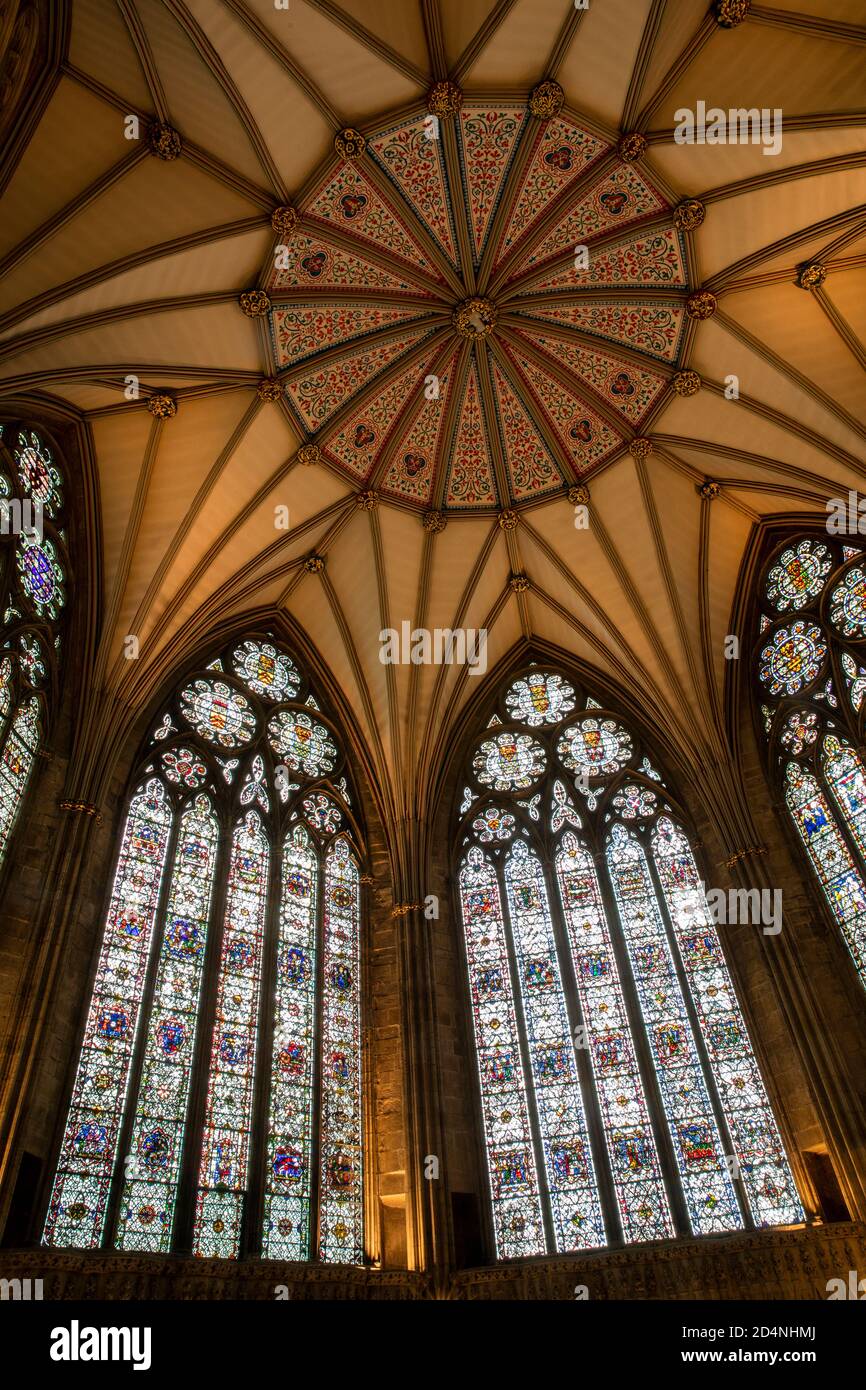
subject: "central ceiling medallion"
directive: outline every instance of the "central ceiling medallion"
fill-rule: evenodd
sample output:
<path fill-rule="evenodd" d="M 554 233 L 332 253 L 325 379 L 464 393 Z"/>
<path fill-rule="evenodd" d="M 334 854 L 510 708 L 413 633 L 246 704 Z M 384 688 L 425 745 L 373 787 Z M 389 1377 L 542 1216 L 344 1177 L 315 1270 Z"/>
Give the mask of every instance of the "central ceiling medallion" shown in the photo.
<path fill-rule="evenodd" d="M 690 291 L 685 244 L 701 220 L 676 211 L 684 200 L 653 173 L 651 155 L 635 138 L 621 148 L 564 105 L 563 89 L 549 79 L 522 98 L 461 92 L 452 82 L 437 83 L 413 112 L 387 116 L 338 135 L 332 151 L 289 216 L 280 208 L 278 239 L 250 308 L 267 315 L 273 367 L 299 435 L 299 459 L 314 444 L 319 465 L 345 478 L 354 493 L 413 509 L 431 530 L 456 513 L 512 517 L 539 500 L 567 493 L 651 431 L 650 419 L 680 367 Z"/>
<path fill-rule="evenodd" d="M 483 296 L 470 296 L 455 307 L 452 313 L 452 322 L 458 332 L 463 336 L 474 340 L 486 338 L 495 326 L 498 317 L 496 307 L 492 301 Z"/>

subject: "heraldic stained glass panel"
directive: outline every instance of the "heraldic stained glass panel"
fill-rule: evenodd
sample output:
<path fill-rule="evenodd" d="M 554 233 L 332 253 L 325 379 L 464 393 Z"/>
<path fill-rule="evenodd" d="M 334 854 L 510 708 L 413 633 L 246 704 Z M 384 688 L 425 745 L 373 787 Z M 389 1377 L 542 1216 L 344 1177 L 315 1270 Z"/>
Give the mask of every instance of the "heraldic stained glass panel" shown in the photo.
<path fill-rule="evenodd" d="M 193 1248 L 195 1255 L 233 1257 L 238 1253 L 244 1194 L 247 1190 L 255 1067 L 257 1054 L 259 1002 L 270 849 L 258 813 L 251 810 L 237 826 L 232 839 L 214 1030 L 212 1043 Z"/>
<path fill-rule="evenodd" d="M 322 1053 L 322 1134 L 320 1168 L 320 1258 L 333 1262 L 356 1262 L 361 1259 L 362 1223 L 362 1150 L 360 1071 L 360 886 L 358 866 L 343 837 L 336 840 L 326 856 L 324 875 Z"/>
<path fill-rule="evenodd" d="M 283 877 L 280 914 L 269 1127 L 269 1150 L 267 1166 L 263 1252 L 266 1258 L 301 1259 L 309 1246 L 314 1086 L 314 1050 L 316 1030 L 316 974 L 318 863 L 310 835 L 299 825 L 286 839 L 283 856 Z"/>
<path fill-rule="evenodd" d="M 588 1053 L 592 1066 L 610 1165 L 626 1240 L 665 1239 L 673 1234 L 669 1204 L 659 1164 L 645 1089 L 637 1063 L 611 935 L 605 914 L 593 857 L 570 831 L 563 836 L 556 859 L 556 871 L 584 1026 L 591 1032 Z"/>
<path fill-rule="evenodd" d="M 359 1264 L 365 1259 L 362 1063 L 362 912 L 361 845 L 339 739 L 305 675 L 270 633 L 233 644 L 182 683 L 144 744 L 124 824 L 93 991 L 43 1238 L 46 1245 L 236 1258 L 247 1254 L 282 1260 Z M 0 657 L 0 721 L 12 717 L 14 669 L 10 656 Z"/>
<path fill-rule="evenodd" d="M 803 1209 L 698 872 L 680 807 L 631 728 L 560 673 L 535 665 L 506 685 L 469 753 L 458 813 L 458 898 L 471 1002 L 478 1086 L 489 1189 L 493 1248 L 500 1259 L 597 1248 L 621 1239 L 628 1243 L 804 1222 Z M 826 748 L 841 799 L 859 796 L 862 784 L 851 758 L 831 744 Z"/>
<path fill-rule="evenodd" d="M 521 1052 L 519 1028 L 510 973 L 499 883 L 493 866 L 478 847 L 470 848 L 460 872 L 460 889 L 475 1038 L 497 1254 L 501 1257 L 543 1254 L 546 1249 L 535 1154 L 530 1126 L 525 1070 Z"/>
<path fill-rule="evenodd" d="M 771 771 L 781 791 L 799 841 L 861 979 L 866 986 L 866 777 L 859 752 L 866 734 L 866 558 L 861 547 L 826 534 L 820 538 L 805 536 L 786 543 L 767 565 L 759 595 L 758 630 L 753 659 L 755 700 Z"/>

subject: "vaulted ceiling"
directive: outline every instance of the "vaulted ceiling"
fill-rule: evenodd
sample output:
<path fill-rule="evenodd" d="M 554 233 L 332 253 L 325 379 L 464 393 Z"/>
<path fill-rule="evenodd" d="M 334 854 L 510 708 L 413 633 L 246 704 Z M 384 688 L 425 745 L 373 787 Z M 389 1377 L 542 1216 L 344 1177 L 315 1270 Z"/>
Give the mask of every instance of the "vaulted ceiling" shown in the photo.
<path fill-rule="evenodd" d="M 0 392 L 67 401 L 86 418 L 98 471 L 103 574 L 102 623 L 87 715 L 95 737 L 111 729 L 118 705 L 138 707 L 209 626 L 260 607 L 283 608 L 307 635 L 351 704 L 387 814 L 412 818 L 475 682 L 465 668 L 381 663 L 381 628 L 487 628 L 490 665 L 528 636 L 561 645 L 629 689 L 694 766 L 723 754 L 724 646 L 738 574 L 754 523 L 772 514 L 824 513 L 826 499 L 862 482 L 866 313 L 866 30 L 859 0 L 766 0 L 761 6 L 726 0 L 719 13 L 693 0 L 483 0 L 152 0 L 74 0 L 59 77 L 5 188 L 0 221 Z M 783 145 L 676 143 L 676 112 L 706 106 L 782 109 Z M 124 659 L 125 635 L 139 636 L 139 660 Z"/>

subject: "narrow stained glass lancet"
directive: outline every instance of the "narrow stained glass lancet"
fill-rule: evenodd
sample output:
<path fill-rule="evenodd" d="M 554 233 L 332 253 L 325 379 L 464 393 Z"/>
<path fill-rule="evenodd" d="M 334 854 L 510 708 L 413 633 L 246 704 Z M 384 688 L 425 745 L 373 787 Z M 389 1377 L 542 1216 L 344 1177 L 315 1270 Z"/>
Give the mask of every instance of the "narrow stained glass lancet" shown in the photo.
<path fill-rule="evenodd" d="M 120 1206 L 117 1246 L 122 1249 L 164 1252 L 171 1248 L 174 1212 L 189 1097 L 205 951 L 220 827 L 208 797 L 200 795 L 181 817 L 138 1096 Z"/>
<path fill-rule="evenodd" d="M 584 1024 L 592 1037 L 588 1050 L 593 1068 L 620 1215 L 627 1240 L 663 1239 L 673 1234 L 669 1205 L 661 1174 L 643 1082 L 638 1067 L 611 937 L 603 907 L 593 858 L 572 832 L 562 837 L 556 868 Z"/>
<path fill-rule="evenodd" d="M 715 925 L 700 894 L 700 877 L 686 835 L 664 816 L 657 822 L 652 841 L 654 856 L 680 954 L 725 1115 L 740 1172 L 756 1225 L 793 1223 L 801 1218 L 801 1209 L 771 1106 L 754 1056 Z"/>
<path fill-rule="evenodd" d="M 530 1062 L 530 1069 L 557 1250 L 569 1250 L 577 1242 L 590 1248 L 606 1242 L 575 1059 L 545 881 L 540 862 L 522 839 L 516 841 L 505 862 L 506 893 Z"/>
<path fill-rule="evenodd" d="M 478 847 L 470 849 L 460 873 L 460 890 L 470 983 L 477 1058 L 492 1201 L 496 1249 L 500 1257 L 541 1254 L 546 1249 L 534 1146 L 530 1126 L 524 1066 L 521 1055 L 519 1030 L 511 982 L 500 891 L 495 870 Z"/>
<path fill-rule="evenodd" d="M 172 819 L 172 807 L 160 782 L 153 780 L 131 801 L 121 846 L 93 992 L 46 1224 L 45 1240 L 48 1244 L 94 1247 L 100 1244 L 127 1089 L 129 1063 L 137 1030 L 145 972 L 150 954 Z"/>
<path fill-rule="evenodd" d="M 309 1251 L 316 1018 L 318 860 L 309 835 L 300 825 L 287 837 L 283 852 L 283 876 L 280 913 L 266 1186 L 263 1253 L 267 1258 L 304 1259 Z"/>
<path fill-rule="evenodd" d="M 326 855 L 324 877 L 322 1055 L 322 1100 L 320 1180 L 320 1255 L 323 1260 L 345 1263 L 358 1262 L 361 1257 L 362 1223 L 362 1182 L 360 984 L 360 887 L 358 866 L 346 840 L 340 837 Z"/>
<path fill-rule="evenodd" d="M 193 1247 L 195 1255 L 233 1257 L 238 1254 L 244 1195 L 248 1186 L 254 1079 L 258 1044 L 258 1019 L 270 849 L 259 817 L 253 810 L 236 827 L 232 841 L 215 1020 L 211 1056 Z"/>
<path fill-rule="evenodd" d="M 642 846 L 624 826 L 614 826 L 608 845 L 608 862 L 622 926 L 679 1173 L 694 1234 L 705 1234 L 739 1228 L 743 1223 L 724 1156 L 726 1149 L 712 1108 L 684 998 L 677 977 L 675 965 Z"/>

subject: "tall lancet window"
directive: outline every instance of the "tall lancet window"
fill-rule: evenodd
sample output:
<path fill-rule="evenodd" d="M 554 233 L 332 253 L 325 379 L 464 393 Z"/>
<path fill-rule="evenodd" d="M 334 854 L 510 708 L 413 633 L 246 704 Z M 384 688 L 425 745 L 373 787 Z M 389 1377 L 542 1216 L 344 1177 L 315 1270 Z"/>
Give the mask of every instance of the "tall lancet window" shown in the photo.
<path fill-rule="evenodd" d="M 361 1058 L 361 839 L 337 730 L 291 656 L 267 633 L 235 643 L 181 683 L 145 745 L 129 800 L 107 906 L 104 934 L 44 1232 L 45 1244 L 224 1257 L 258 1253 L 270 1259 L 359 1263 L 364 1259 Z"/>
<path fill-rule="evenodd" d="M 0 868 L 4 861 L 44 734 L 57 686 L 61 620 L 66 603 L 68 567 L 63 526 L 63 480 L 47 441 L 26 423 L 7 422 L 0 425 L 0 582 L 2 586 L 2 623 L 0 641 Z"/>
<path fill-rule="evenodd" d="M 775 554 L 766 568 L 760 592 L 759 634 L 754 655 L 756 693 L 771 769 L 802 846 L 861 977 L 866 984 L 866 775 L 859 749 L 863 748 L 866 708 L 866 551 L 824 536 L 820 538 L 796 537 Z"/>
<path fill-rule="evenodd" d="M 458 819 L 458 887 L 470 990 L 481 1114 L 497 1256 L 510 1258 L 804 1221 L 801 1205 L 727 966 L 718 931 L 707 908 L 682 809 L 626 724 L 557 673 L 537 666 L 507 685 L 471 751 Z"/>

